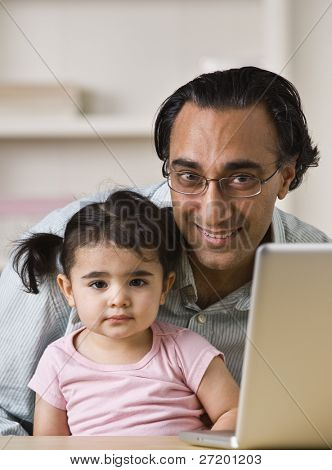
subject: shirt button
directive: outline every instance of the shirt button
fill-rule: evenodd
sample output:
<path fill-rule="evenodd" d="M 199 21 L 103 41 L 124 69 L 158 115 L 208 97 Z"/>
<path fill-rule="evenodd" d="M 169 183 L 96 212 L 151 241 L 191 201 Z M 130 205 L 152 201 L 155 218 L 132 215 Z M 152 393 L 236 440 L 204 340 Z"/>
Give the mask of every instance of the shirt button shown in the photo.
<path fill-rule="evenodd" d="M 201 324 L 204 324 L 205 323 L 207 318 L 206 319 L 206 315 L 202 314 L 199 314 L 197 317 L 197 322 Z"/>

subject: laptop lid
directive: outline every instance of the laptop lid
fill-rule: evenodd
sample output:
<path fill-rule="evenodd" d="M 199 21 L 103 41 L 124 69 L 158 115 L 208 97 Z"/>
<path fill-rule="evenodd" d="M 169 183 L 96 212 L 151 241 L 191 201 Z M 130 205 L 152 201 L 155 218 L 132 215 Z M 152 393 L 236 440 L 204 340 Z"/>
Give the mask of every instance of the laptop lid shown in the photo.
<path fill-rule="evenodd" d="M 244 360 L 236 435 L 236 439 L 240 448 L 329 448 L 332 444 L 332 376 L 331 372 L 332 350 L 332 244 L 296 244 L 288 245 L 268 244 L 260 247 L 256 255 Z"/>

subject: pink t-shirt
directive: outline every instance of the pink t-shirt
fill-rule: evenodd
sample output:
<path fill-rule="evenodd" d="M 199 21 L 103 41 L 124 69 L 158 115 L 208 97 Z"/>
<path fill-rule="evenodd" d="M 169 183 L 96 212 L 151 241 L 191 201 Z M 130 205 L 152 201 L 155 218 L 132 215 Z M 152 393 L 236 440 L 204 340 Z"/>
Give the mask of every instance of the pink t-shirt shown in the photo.
<path fill-rule="evenodd" d="M 73 338 L 77 331 L 54 342 L 47 347 L 28 386 L 40 395 L 46 401 L 57 408 L 67 410 L 68 422 L 72 435 L 175 435 L 184 430 L 203 429 L 200 416 L 205 412 L 195 394 L 206 370 L 212 359 L 219 355 L 223 358 L 222 354 L 204 338 L 190 330 L 163 323 L 156 322 L 152 325 L 153 341 L 151 350 L 138 362 L 134 364 L 115 365 L 95 363 L 76 351 L 73 344 Z"/>

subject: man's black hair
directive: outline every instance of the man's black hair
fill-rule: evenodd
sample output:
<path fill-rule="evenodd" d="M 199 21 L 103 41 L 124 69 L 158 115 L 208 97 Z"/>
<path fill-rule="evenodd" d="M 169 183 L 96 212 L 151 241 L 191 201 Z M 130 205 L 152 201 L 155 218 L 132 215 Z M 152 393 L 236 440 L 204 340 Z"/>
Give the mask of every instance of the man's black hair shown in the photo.
<path fill-rule="evenodd" d="M 307 122 L 302 109 L 300 97 L 294 85 L 286 79 L 275 73 L 258 68 L 250 66 L 204 74 L 196 78 L 178 89 L 164 101 L 160 108 L 156 119 L 154 140 L 157 153 L 160 159 L 164 162 L 163 168 L 164 176 L 167 161 L 169 157 L 170 137 L 173 124 L 178 114 L 186 102 L 191 102 L 199 107 L 220 110 L 233 108 L 242 109 L 258 105 L 263 105 L 272 119 L 277 131 L 279 157 L 281 164 L 296 158 L 296 174 L 290 186 L 290 190 L 297 188 L 302 181 L 304 174 L 309 167 L 318 166 L 319 154 L 317 146 L 314 146 L 308 132 Z"/>

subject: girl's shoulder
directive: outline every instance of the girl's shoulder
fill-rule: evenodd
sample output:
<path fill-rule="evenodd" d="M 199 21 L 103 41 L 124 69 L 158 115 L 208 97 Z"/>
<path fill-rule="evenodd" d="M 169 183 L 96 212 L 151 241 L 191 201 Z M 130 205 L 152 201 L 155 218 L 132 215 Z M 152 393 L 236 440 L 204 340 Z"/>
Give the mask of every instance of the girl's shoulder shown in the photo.
<path fill-rule="evenodd" d="M 191 330 L 187 328 L 177 326 L 173 324 L 163 322 L 155 321 L 152 327 L 154 335 L 165 337 L 174 338 L 185 335 L 189 335 L 189 337 L 192 333 L 196 334 Z"/>
<path fill-rule="evenodd" d="M 187 347 L 190 349 L 200 348 L 213 347 L 204 337 L 188 328 L 180 327 L 169 323 L 165 323 L 157 321 L 153 325 L 153 330 L 154 334 L 160 336 L 161 336 L 165 341 L 167 337 L 169 341 L 173 342 L 182 348 Z"/>
<path fill-rule="evenodd" d="M 85 328 L 80 328 L 64 336 L 57 339 L 49 344 L 45 350 L 43 355 L 51 355 L 60 359 L 67 358 L 73 356 L 76 351 L 73 342 L 74 336 Z"/>
<path fill-rule="evenodd" d="M 167 361 L 174 372 L 179 376 L 181 376 L 185 383 L 196 393 L 201 380 L 207 368 L 214 357 L 219 356 L 223 357 L 222 353 L 208 342 L 204 337 L 189 329 L 165 323 L 154 324 L 154 329 L 158 331 L 155 333 L 160 335 L 161 341 L 160 355 L 162 355 L 164 360 L 162 362 L 164 365 Z"/>

